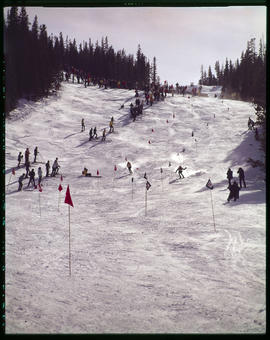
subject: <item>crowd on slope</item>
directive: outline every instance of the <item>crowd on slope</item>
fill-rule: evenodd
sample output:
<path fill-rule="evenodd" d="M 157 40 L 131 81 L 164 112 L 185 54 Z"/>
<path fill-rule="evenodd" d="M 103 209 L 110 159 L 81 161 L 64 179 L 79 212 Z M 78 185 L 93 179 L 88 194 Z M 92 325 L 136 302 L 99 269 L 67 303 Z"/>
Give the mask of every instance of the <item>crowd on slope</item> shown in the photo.
<path fill-rule="evenodd" d="M 25 160 L 24 164 L 26 172 L 21 175 L 18 180 L 19 184 L 18 191 L 21 191 L 23 187 L 23 180 L 29 178 L 29 181 L 27 186 L 28 188 L 32 182 L 35 188 L 36 184 L 35 171 L 33 167 L 30 171 L 30 165 L 31 165 L 29 157 L 30 157 L 30 152 L 28 147 L 27 147 L 24 154 L 25 154 Z M 49 159 L 45 165 L 46 169 L 46 177 L 55 177 L 59 170 L 60 166 L 58 162 L 57 156 L 53 163 L 51 174 L 50 172 L 50 168 L 51 168 Z M 38 175 L 37 184 L 40 185 L 43 177 L 43 172 L 40 166 L 38 169 Z M 34 158 L 32 164 L 33 164 L 37 163 L 36 158 L 39 153 L 37 145 L 34 150 Z M 17 167 L 20 168 L 22 159 L 23 159 L 23 155 L 22 152 L 19 152 L 18 159 L 18 163 Z"/>

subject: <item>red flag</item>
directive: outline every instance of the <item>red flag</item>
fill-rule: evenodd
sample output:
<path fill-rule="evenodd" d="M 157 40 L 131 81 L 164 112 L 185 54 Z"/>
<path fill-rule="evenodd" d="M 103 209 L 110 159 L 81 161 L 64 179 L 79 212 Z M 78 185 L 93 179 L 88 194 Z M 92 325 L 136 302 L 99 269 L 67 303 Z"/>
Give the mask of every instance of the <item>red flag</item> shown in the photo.
<path fill-rule="evenodd" d="M 73 207 L 74 207 L 73 204 L 70 193 L 69 186 L 69 184 L 66 191 L 65 201 L 63 202 L 66 203 L 72 206 Z"/>
<path fill-rule="evenodd" d="M 114 171 L 117 171 L 117 166 L 115 164 Z"/>
<path fill-rule="evenodd" d="M 60 191 L 60 193 L 63 189 L 60 183 L 58 189 Z"/>
<path fill-rule="evenodd" d="M 15 169 L 13 167 L 12 171 L 12 175 L 15 175 Z"/>
<path fill-rule="evenodd" d="M 97 175 L 99 175 L 99 170 L 97 170 Z"/>
<path fill-rule="evenodd" d="M 62 180 L 60 181 L 63 181 L 63 177 L 62 174 L 60 179 Z"/>

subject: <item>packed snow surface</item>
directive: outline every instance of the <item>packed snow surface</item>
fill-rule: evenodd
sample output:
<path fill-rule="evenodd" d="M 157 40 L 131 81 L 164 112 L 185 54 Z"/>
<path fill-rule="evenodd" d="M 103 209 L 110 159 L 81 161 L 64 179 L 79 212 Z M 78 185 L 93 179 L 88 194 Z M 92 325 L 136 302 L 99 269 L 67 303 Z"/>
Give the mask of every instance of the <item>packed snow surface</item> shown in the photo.
<path fill-rule="evenodd" d="M 135 122 L 129 117 L 129 104 L 135 101 L 134 90 L 86 88 L 81 84 L 63 83 L 59 95 L 36 102 L 21 102 L 19 108 L 13 111 L 6 124 L 6 333 L 264 333 L 266 328 L 265 317 L 265 174 L 258 168 L 252 168 L 247 162 L 247 158 L 262 159 L 259 142 L 255 141 L 253 132 L 247 130 L 248 117 L 255 119 L 254 109 L 250 103 L 210 97 L 197 97 L 173 95 L 145 109 Z M 40 165 L 44 173 L 47 159 L 52 164 L 57 156 L 61 167 L 58 176 L 43 178 L 42 193 L 24 180 L 24 190 L 18 193 L 18 177 L 25 171 L 25 167 L 17 168 L 17 154 L 29 147 L 31 163 L 35 145 L 39 148 L 38 163 L 30 165 L 37 170 Z M 227 203 L 228 192 L 226 174 L 228 167 L 232 168 L 236 180 L 238 167 L 245 169 L 247 188 L 241 189 L 239 201 Z M 101 141 L 102 128 L 109 130 L 109 121 L 113 115 L 115 132 L 107 134 L 105 143 Z M 70 235 L 69 230 L 69 206 L 63 202 L 68 184 L 74 207 L 70 207 Z M 100 139 L 88 141 L 88 130 L 96 125 Z M 85 166 L 94 175 L 99 171 L 101 178 L 82 177 L 82 171 Z M 185 167 L 184 178 L 180 180 L 175 170 L 180 164 Z M 129 175 L 126 165 L 128 159 L 132 164 L 133 174 Z M 152 187 L 146 193 L 144 173 Z M 214 190 L 205 187 L 209 178 L 213 182 Z M 86 130 L 81 132 L 81 118 L 85 120 Z M 64 190 L 60 194 L 58 187 L 60 182 Z"/>

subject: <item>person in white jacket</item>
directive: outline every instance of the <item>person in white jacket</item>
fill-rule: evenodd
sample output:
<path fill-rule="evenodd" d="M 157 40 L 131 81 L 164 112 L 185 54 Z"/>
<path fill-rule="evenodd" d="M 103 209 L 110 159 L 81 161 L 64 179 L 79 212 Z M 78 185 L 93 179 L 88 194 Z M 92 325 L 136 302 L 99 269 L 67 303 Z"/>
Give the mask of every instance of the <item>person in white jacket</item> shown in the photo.
<path fill-rule="evenodd" d="M 41 184 L 42 176 L 42 170 L 40 166 L 38 169 L 38 184 L 40 185 Z"/>

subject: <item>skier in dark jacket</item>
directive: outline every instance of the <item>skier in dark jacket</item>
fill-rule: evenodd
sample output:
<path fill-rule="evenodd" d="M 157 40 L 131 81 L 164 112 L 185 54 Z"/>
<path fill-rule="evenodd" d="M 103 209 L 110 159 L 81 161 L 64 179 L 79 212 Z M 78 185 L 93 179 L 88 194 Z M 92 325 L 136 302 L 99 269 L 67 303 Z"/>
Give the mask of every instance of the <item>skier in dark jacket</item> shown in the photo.
<path fill-rule="evenodd" d="M 129 171 L 130 174 L 132 174 L 132 172 L 131 167 L 132 167 L 130 162 L 128 160 L 127 165 L 127 167 Z"/>
<path fill-rule="evenodd" d="M 28 147 L 25 152 L 25 166 L 26 164 L 29 160 L 29 156 L 30 152 Z"/>
<path fill-rule="evenodd" d="M 30 179 L 29 180 L 28 186 L 26 187 L 29 187 L 30 183 L 33 181 L 35 187 L 35 173 L 34 169 L 32 169 L 29 174 Z"/>
<path fill-rule="evenodd" d="M 21 159 L 22 161 L 23 156 L 21 152 L 19 152 L 18 159 L 18 167 L 20 167 Z"/>
<path fill-rule="evenodd" d="M 46 164 L 46 177 L 50 176 L 49 175 L 50 168 L 50 164 L 49 159 Z"/>
<path fill-rule="evenodd" d="M 239 200 L 239 194 L 240 188 L 235 180 L 233 184 L 229 184 L 228 188 L 230 191 L 229 195 L 227 199 L 228 203 L 231 199 L 234 199 L 235 202 L 238 198 Z"/>
<path fill-rule="evenodd" d="M 245 188 L 246 188 L 245 177 L 244 170 L 240 167 L 237 172 L 239 174 L 239 178 L 240 188 L 242 188 L 242 181 L 243 183 Z"/>
<path fill-rule="evenodd" d="M 102 136 L 102 141 L 105 141 L 106 139 L 106 129 L 104 128 Z"/>
<path fill-rule="evenodd" d="M 91 141 L 93 137 L 93 130 L 94 129 L 90 128 L 89 133 L 89 141 Z"/>
<path fill-rule="evenodd" d="M 38 147 L 36 146 L 34 150 L 34 164 L 36 162 L 36 158 L 38 153 Z"/>
<path fill-rule="evenodd" d="M 184 178 L 184 176 L 182 172 L 182 171 L 186 169 L 187 168 L 184 168 L 180 165 L 175 172 L 178 172 L 179 176 L 179 178 Z"/>
<path fill-rule="evenodd" d="M 30 161 L 28 160 L 25 165 L 26 170 L 26 174 L 25 178 L 29 178 L 28 177 L 30 166 Z"/>
<path fill-rule="evenodd" d="M 95 126 L 93 132 L 93 138 L 94 136 L 97 140 L 98 137 L 97 134 L 97 129 Z"/>
<path fill-rule="evenodd" d="M 85 131 L 85 125 L 84 120 L 82 117 L 81 126 L 81 132 Z"/>
<path fill-rule="evenodd" d="M 231 181 L 233 177 L 233 173 L 231 169 L 229 168 L 227 172 L 227 178 L 229 182 L 229 185 L 231 185 Z"/>
<path fill-rule="evenodd" d="M 25 176 L 24 172 L 19 178 L 18 182 L 19 184 L 18 191 L 21 191 L 23 186 L 23 182 L 22 182 L 25 177 Z"/>

